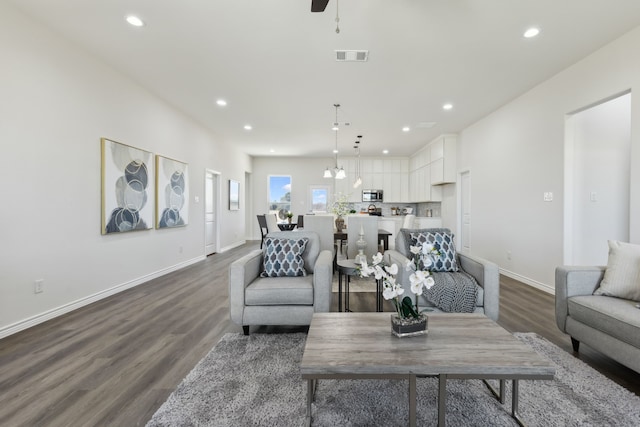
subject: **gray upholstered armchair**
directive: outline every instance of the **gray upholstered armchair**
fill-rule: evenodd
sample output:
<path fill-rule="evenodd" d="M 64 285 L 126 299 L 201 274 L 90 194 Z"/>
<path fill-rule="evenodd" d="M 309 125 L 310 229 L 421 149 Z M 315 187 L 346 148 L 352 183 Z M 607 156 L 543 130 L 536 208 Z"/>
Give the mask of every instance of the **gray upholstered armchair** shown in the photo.
<path fill-rule="evenodd" d="M 230 315 L 233 322 L 243 327 L 244 333 L 249 335 L 249 325 L 309 325 L 314 312 L 328 312 L 330 308 L 332 279 L 332 264 L 333 254 L 327 250 L 321 250 L 319 235 L 311 231 L 286 231 L 270 233 L 266 236 L 263 250 L 255 250 L 232 263 L 229 269 L 229 287 Z M 275 245 L 269 243 L 271 239 L 288 239 L 297 242 L 301 239 L 308 239 L 301 256 L 304 261 L 305 276 L 260 277 L 265 269 L 272 274 L 275 267 L 279 268 L 294 258 L 289 252 L 285 258 L 285 251 L 278 252 Z M 267 263 L 264 262 L 267 253 Z"/>
<path fill-rule="evenodd" d="M 474 312 L 483 313 L 496 322 L 499 315 L 499 270 L 497 265 L 484 259 L 456 253 L 457 267 L 463 272 L 468 274 L 474 278 L 478 285 Z M 448 228 L 434 228 L 432 229 L 425 229 L 407 230 L 403 229 L 397 234 L 395 242 L 395 250 L 387 250 L 384 254 L 386 263 L 396 263 L 399 268 L 397 280 L 405 290 L 405 294 L 414 299 L 415 295 L 411 291 L 409 277 L 411 273 L 404 268 L 410 256 L 409 246 L 406 231 L 427 232 L 425 231 L 452 233 Z M 433 303 L 425 299 L 424 294 L 419 297 L 419 304 L 421 308 L 434 307 Z M 436 276 L 440 273 L 432 273 Z"/>

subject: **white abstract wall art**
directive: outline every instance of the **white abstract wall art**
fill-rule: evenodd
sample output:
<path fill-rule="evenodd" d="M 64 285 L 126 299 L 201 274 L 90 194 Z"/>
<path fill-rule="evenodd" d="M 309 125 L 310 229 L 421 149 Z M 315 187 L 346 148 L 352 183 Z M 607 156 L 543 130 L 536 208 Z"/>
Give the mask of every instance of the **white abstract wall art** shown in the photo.
<path fill-rule="evenodd" d="M 171 228 L 185 226 L 188 224 L 189 205 L 189 197 L 188 164 L 158 155 L 156 155 L 156 228 L 160 229 L 165 228 Z"/>
<path fill-rule="evenodd" d="M 153 194 L 152 175 L 152 165 L 153 153 L 133 147 L 105 138 L 101 138 L 101 150 L 102 174 L 101 179 L 102 189 L 101 231 L 103 235 L 108 234 L 151 229 L 153 222 L 153 205 L 149 198 Z"/>

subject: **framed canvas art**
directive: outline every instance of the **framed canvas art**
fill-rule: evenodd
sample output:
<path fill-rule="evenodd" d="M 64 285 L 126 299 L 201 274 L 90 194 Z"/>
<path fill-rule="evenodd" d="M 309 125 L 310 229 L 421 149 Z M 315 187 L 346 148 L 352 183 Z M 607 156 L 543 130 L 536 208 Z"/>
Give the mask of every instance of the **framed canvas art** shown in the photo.
<path fill-rule="evenodd" d="M 189 194 L 188 165 L 182 162 L 158 155 L 156 155 L 156 228 L 161 229 L 185 226 L 188 224 L 189 206 Z"/>
<path fill-rule="evenodd" d="M 239 182 L 234 180 L 229 180 L 229 210 L 239 210 Z"/>
<path fill-rule="evenodd" d="M 102 198 L 101 221 L 101 231 L 103 235 L 108 234 L 150 229 L 153 223 L 153 209 L 150 197 L 153 193 L 152 176 L 152 153 L 105 138 L 101 138 L 101 186 Z"/>

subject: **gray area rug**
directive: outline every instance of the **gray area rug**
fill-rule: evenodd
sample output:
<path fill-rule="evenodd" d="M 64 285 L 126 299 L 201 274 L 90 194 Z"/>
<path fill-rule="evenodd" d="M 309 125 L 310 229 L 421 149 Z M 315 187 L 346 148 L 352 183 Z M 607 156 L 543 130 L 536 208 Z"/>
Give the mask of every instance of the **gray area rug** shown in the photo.
<path fill-rule="evenodd" d="M 306 383 L 300 377 L 298 368 L 307 334 L 290 334 L 255 334 L 248 337 L 238 334 L 226 334 L 205 358 L 197 365 L 153 416 L 146 426 L 305 426 L 306 404 Z M 520 413 L 529 426 L 640 426 L 640 398 L 605 377 L 582 362 L 541 337 L 530 333 L 516 333 L 516 337 L 558 365 L 554 381 L 520 381 Z M 358 380 L 321 380 L 318 386 L 312 410 L 312 426 L 408 426 L 408 385 L 406 381 Z M 480 380 L 449 380 L 447 384 L 447 426 L 516 426 L 510 415 L 510 390 L 505 406 L 501 405 Z M 437 425 L 437 379 L 426 378 L 417 380 L 419 426 Z"/>

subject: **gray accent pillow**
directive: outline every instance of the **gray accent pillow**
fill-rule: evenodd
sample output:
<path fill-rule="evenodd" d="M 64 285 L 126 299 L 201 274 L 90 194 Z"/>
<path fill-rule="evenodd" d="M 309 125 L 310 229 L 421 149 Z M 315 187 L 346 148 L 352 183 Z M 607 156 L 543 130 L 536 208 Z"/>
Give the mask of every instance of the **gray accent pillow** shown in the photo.
<path fill-rule="evenodd" d="M 304 260 L 302 256 L 309 240 L 308 238 L 290 239 L 284 238 L 266 237 L 263 246 L 263 270 L 260 277 L 285 277 L 306 276 L 306 271 L 304 267 Z"/>
<path fill-rule="evenodd" d="M 640 301 L 640 245 L 633 244 L 610 240 L 608 241 L 609 249 L 608 261 L 604 276 L 599 286 L 594 293 L 596 295 L 604 295 L 633 300 Z"/>
<path fill-rule="evenodd" d="M 459 271 L 457 260 L 453 234 L 445 231 L 427 230 L 417 230 L 404 229 L 400 230 L 405 234 L 405 240 L 409 246 L 420 246 L 426 242 L 432 244 L 436 250 L 440 251 L 440 256 L 433 256 L 434 264 L 430 270 L 434 272 L 455 272 Z M 424 265 L 418 265 L 418 269 L 424 269 Z M 410 254 L 409 250 L 406 251 Z"/>

